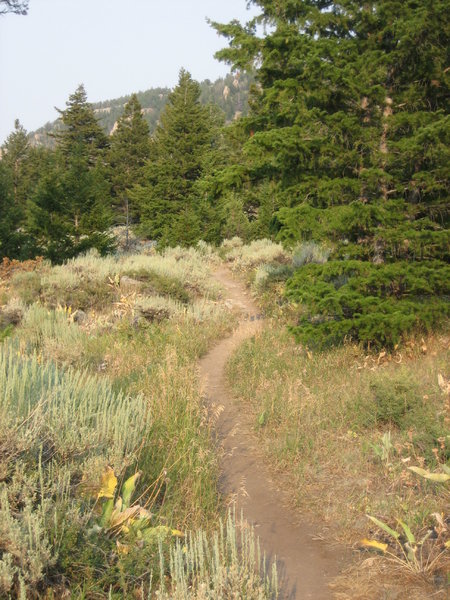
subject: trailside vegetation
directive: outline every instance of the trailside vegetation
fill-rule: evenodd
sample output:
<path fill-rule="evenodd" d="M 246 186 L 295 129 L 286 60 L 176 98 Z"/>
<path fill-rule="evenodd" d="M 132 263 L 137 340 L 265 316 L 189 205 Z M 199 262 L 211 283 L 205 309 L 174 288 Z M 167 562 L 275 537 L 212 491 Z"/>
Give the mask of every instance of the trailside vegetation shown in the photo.
<path fill-rule="evenodd" d="M 0 597 L 28 598 L 61 597 L 161 598 L 238 597 L 241 593 L 251 600 L 276 599 L 276 572 L 266 573 L 253 530 L 241 527 L 232 514 L 223 525 L 217 486 L 217 461 L 210 433 L 210 422 L 202 402 L 197 371 L 197 358 L 217 338 L 229 331 L 235 319 L 224 301 L 218 300 L 216 287 L 211 281 L 210 269 L 217 259 L 211 247 L 203 245 L 196 249 L 169 248 L 162 254 L 156 253 L 101 257 L 94 251 L 53 267 L 46 261 L 3 261 L 0 271 L 0 389 Z"/>

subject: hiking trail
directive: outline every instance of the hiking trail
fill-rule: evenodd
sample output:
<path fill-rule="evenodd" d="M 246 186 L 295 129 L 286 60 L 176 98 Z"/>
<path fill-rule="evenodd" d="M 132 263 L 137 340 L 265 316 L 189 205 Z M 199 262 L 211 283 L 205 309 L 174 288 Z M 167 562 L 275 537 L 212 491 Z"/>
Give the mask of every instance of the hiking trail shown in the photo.
<path fill-rule="evenodd" d="M 219 415 L 215 427 L 218 443 L 224 448 L 221 462 L 220 491 L 230 504 L 236 503 L 237 514 L 243 513 L 245 521 L 253 525 L 260 540 L 262 550 L 270 562 L 276 556 L 280 590 L 280 598 L 284 600 L 329 600 L 333 596 L 327 584 L 339 573 L 343 566 L 345 550 L 330 546 L 320 538 L 320 527 L 290 507 L 288 493 L 283 490 L 282 480 L 272 476 L 266 465 L 253 430 L 254 422 L 245 407 L 240 407 L 233 399 L 227 385 L 225 371 L 226 363 L 236 347 L 262 329 L 263 322 L 256 306 L 244 285 L 235 279 L 225 266 L 214 272 L 214 278 L 223 286 L 225 297 L 239 317 L 239 325 L 232 335 L 218 343 L 200 362 L 200 374 L 208 407 Z"/>

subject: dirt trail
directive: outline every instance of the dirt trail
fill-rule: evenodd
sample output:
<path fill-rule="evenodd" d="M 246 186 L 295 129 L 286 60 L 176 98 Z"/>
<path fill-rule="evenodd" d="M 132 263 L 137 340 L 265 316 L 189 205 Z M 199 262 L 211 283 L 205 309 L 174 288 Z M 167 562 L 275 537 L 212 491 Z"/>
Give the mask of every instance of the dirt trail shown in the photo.
<path fill-rule="evenodd" d="M 305 519 L 301 523 L 301 516 L 288 506 L 289 500 L 273 479 L 258 449 L 258 442 L 252 430 L 253 422 L 246 411 L 234 403 L 226 386 L 225 366 L 234 348 L 245 339 L 254 335 L 262 326 L 256 306 L 242 284 L 233 279 L 229 270 L 223 267 L 215 273 L 215 277 L 225 290 L 226 297 L 240 317 L 240 324 L 234 334 L 217 345 L 201 360 L 200 369 L 206 397 L 212 409 L 221 412 L 216 426 L 217 436 L 224 449 L 224 457 L 221 464 L 221 492 L 231 501 L 235 501 L 239 515 L 242 510 L 246 520 L 254 526 L 262 547 L 268 557 L 276 556 L 281 589 L 281 597 L 285 600 L 324 600 L 332 597 L 327 584 L 340 570 L 344 557 L 343 551 L 330 548 L 317 538 L 319 529 Z"/>

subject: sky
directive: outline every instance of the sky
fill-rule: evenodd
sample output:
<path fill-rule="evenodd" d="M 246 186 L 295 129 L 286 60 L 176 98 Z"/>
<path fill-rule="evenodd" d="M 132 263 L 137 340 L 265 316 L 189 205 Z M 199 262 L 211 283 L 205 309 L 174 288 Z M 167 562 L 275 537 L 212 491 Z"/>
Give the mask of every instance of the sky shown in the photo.
<path fill-rule="evenodd" d="M 14 128 L 14 121 L 17 117 L 29 132 L 58 117 L 55 107 L 65 108 L 65 102 L 81 82 L 85 85 L 89 101 L 94 102 L 110 99 L 154 87 L 172 87 L 176 84 L 180 68 L 186 68 L 196 80 L 215 79 L 226 74 L 230 68 L 214 59 L 214 53 L 228 44 L 206 22 L 207 17 L 214 21 L 226 23 L 235 18 L 243 22 L 249 19 L 253 13 L 246 9 L 247 0 L 30 0 L 28 16 L 8 14 L 0 17 L 0 145 Z"/>

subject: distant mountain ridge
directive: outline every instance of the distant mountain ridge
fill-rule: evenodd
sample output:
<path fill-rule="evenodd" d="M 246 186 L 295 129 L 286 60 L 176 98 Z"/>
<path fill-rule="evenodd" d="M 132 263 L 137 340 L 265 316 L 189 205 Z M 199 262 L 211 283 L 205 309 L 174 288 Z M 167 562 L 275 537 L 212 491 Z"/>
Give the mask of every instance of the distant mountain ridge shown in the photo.
<path fill-rule="evenodd" d="M 244 73 L 229 74 L 223 78 L 219 78 L 212 83 L 208 78 L 200 83 L 201 92 L 200 101 L 204 104 L 213 104 L 217 106 L 224 112 L 226 121 L 230 121 L 248 113 L 248 99 L 250 87 L 254 80 L 251 75 Z M 149 126 L 151 134 L 155 130 L 161 113 L 172 89 L 165 87 L 157 87 L 136 93 L 142 107 L 142 111 Z M 99 122 L 108 135 L 114 131 L 115 125 L 131 95 L 131 94 L 114 99 L 91 103 L 98 118 Z M 33 145 L 54 146 L 54 139 L 49 135 L 59 128 L 58 120 L 47 123 L 42 127 L 29 134 Z"/>

